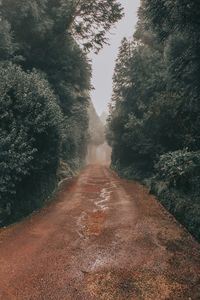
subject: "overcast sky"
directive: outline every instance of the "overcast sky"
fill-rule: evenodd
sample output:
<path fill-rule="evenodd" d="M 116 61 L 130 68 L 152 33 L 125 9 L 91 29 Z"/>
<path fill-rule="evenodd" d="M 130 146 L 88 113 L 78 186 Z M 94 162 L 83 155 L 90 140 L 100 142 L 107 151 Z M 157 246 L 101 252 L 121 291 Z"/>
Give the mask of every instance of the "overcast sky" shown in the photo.
<path fill-rule="evenodd" d="M 125 12 L 125 16 L 116 26 L 116 28 L 112 29 L 112 34 L 110 38 L 110 46 L 106 46 L 98 55 L 92 54 L 91 56 L 93 63 L 92 62 L 93 70 L 93 74 L 92 83 L 95 89 L 92 93 L 92 100 L 99 115 L 104 111 L 108 111 L 108 104 L 110 101 L 112 93 L 112 78 L 114 70 L 115 62 L 120 44 L 123 37 L 132 37 L 137 20 L 137 11 L 139 6 L 140 0 L 118 0 L 124 8 Z"/>

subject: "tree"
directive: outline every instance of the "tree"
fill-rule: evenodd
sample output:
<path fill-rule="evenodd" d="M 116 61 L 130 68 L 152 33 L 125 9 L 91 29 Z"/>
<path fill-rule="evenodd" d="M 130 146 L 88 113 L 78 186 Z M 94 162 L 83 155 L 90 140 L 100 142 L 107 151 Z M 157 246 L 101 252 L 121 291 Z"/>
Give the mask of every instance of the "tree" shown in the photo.
<path fill-rule="evenodd" d="M 113 159 L 116 159 L 121 168 L 126 167 L 133 163 L 138 166 L 138 171 L 142 172 L 149 171 L 152 167 L 154 160 L 161 150 L 158 139 L 154 140 L 159 129 L 156 127 L 150 131 L 149 126 L 154 124 L 153 117 L 157 120 L 160 116 L 154 113 L 154 108 L 152 103 L 156 101 L 157 94 L 165 88 L 164 75 L 164 66 L 160 52 L 150 48 L 145 45 L 139 44 L 135 41 L 129 42 L 129 46 L 123 39 L 118 58 L 114 74 L 113 95 L 114 105 L 111 111 L 110 124 L 110 129 L 112 133 L 109 139 L 114 146 Z M 115 148 L 117 154 L 114 158 Z M 150 117 L 152 122 L 149 122 Z"/>
<path fill-rule="evenodd" d="M 66 117 L 66 132 L 63 149 L 71 149 L 70 145 L 66 148 L 67 136 L 71 136 L 69 129 L 74 124 L 74 131 L 77 127 L 74 122 L 68 124 L 73 116 L 73 111 L 76 103 L 82 107 L 82 111 L 86 112 L 85 107 L 89 105 L 88 98 L 88 93 L 90 89 L 91 68 L 88 59 L 85 54 L 78 45 L 74 38 L 78 40 L 82 39 L 83 44 L 87 49 L 94 48 L 99 50 L 106 41 L 106 33 L 111 27 L 115 23 L 122 17 L 122 9 L 120 5 L 116 0 L 108 1 L 73 1 L 67 0 L 63 1 L 57 0 L 40 1 L 2 0 L 2 17 L 6 19 L 10 23 L 13 34 L 18 45 L 17 54 L 23 58 L 20 63 L 25 70 L 29 70 L 33 68 L 39 69 L 46 74 L 49 81 L 58 97 L 59 102 L 63 112 Z M 79 124 L 81 128 L 86 128 L 87 122 L 83 124 Z M 67 157 L 67 152 L 65 152 L 64 157 Z M 77 143 L 73 141 L 74 146 Z M 81 121 L 78 118 L 77 122 Z"/>
<path fill-rule="evenodd" d="M 34 176 L 39 180 L 42 173 L 46 173 L 46 178 L 57 171 L 58 163 L 58 154 L 60 149 L 61 135 L 61 125 L 62 115 L 55 96 L 51 90 L 48 83 L 37 73 L 33 72 L 28 74 L 22 71 L 20 67 L 10 64 L 1 64 L 0 69 L 1 82 L 0 83 L 0 149 L 0 211 L 4 212 L 9 205 L 11 211 L 16 210 L 15 213 L 18 213 L 20 204 L 25 207 L 27 199 L 20 199 L 17 192 L 20 185 L 22 185 L 25 195 L 28 187 L 24 183 L 29 177 L 32 181 Z M 32 188 L 27 191 L 34 194 L 34 190 Z M 19 212 L 23 215 L 23 211 Z M 33 208 L 35 203 L 32 203 Z"/>
<path fill-rule="evenodd" d="M 11 203 L 11 218 L 27 214 L 37 207 L 50 195 L 56 184 L 56 174 L 60 165 L 67 165 L 72 173 L 83 165 L 86 154 L 88 138 L 88 120 L 89 92 L 91 88 L 91 67 L 85 50 L 94 49 L 99 50 L 106 41 L 106 32 L 122 17 L 122 10 L 120 5 L 116 0 L 98 1 L 44 0 L 0 0 L 0 60 L 3 64 L 3 72 L 8 75 L 7 84 L 11 90 L 3 92 L 5 86 L 2 87 L 2 109 L 9 112 L 2 125 L 5 132 L 1 133 L 0 147 L 4 148 L 0 163 L 6 168 L 1 175 L 6 174 L 7 181 L 2 184 L 1 189 L 5 183 L 7 195 L 4 199 L 3 209 Z M 25 93 L 26 89 L 30 90 L 27 102 Z M 8 156 L 13 165 L 6 165 Z M 12 148 L 12 142 L 14 146 L 14 151 L 9 152 L 9 147 Z M 16 130 L 12 130 L 6 122 L 11 124 Z M 8 104 L 13 103 L 14 112 Z M 15 102 L 16 98 L 19 103 L 16 109 Z M 13 67 L 8 61 L 18 65 Z M 6 98 L 10 99 L 6 105 Z M 44 125 L 44 132 L 41 130 Z M 55 110 L 54 115 L 51 110 Z M 4 137 L 8 135 L 8 140 Z"/>
<path fill-rule="evenodd" d="M 8 22 L 4 20 L 0 20 L 0 56 L 2 60 L 6 60 L 11 59 L 16 49 L 16 45 L 14 45 L 11 31 L 11 27 L 9 23 Z"/>
<path fill-rule="evenodd" d="M 78 0 L 74 1 L 71 1 L 72 5 L 70 24 L 69 29 L 72 29 L 72 34 L 82 41 L 84 47 L 88 50 L 92 48 L 98 52 L 102 47 L 102 46 L 109 41 L 106 37 L 106 33 L 111 29 L 112 25 L 121 19 L 123 15 L 121 6 L 118 1 L 114 0 L 94 0 L 96 1 L 88 0 L 90 1 L 82 0 Z"/>
<path fill-rule="evenodd" d="M 89 143 L 97 146 L 103 144 L 105 140 L 104 126 L 100 118 L 97 114 L 92 102 L 90 100 L 90 104 L 88 109 L 89 111 Z"/>
<path fill-rule="evenodd" d="M 29 1 L 19 0 L 2 0 L 2 16 L 12 24 L 15 31 L 20 39 L 25 42 L 35 44 L 53 35 L 59 35 L 65 33 L 65 35 L 70 34 L 80 40 L 84 47 L 88 50 L 92 48 L 99 51 L 107 41 L 106 34 L 116 22 L 122 18 L 123 14 L 121 6 L 117 0 L 97 0 L 93 1 L 79 0 L 50 0 L 46 1 L 38 0 Z M 45 46 L 44 42 L 41 46 Z M 20 31 L 22 27 L 24 30 Z"/>
<path fill-rule="evenodd" d="M 126 47 L 127 42 L 123 39 L 116 65 L 113 86 L 113 102 L 110 114 L 107 136 L 113 148 L 112 161 L 112 167 L 116 169 L 118 173 L 126 177 L 136 178 L 148 182 L 153 192 L 157 194 L 165 206 L 199 239 L 199 224 L 200 220 L 199 207 L 199 197 L 200 193 L 199 180 L 200 116 L 200 87 L 199 83 L 200 73 L 200 61 L 199 56 L 200 44 L 199 35 L 200 25 L 199 21 L 200 11 L 200 1 L 179 0 L 175 1 L 169 0 L 142 0 L 139 12 L 139 19 L 133 40 L 128 43 L 132 46 Z"/>

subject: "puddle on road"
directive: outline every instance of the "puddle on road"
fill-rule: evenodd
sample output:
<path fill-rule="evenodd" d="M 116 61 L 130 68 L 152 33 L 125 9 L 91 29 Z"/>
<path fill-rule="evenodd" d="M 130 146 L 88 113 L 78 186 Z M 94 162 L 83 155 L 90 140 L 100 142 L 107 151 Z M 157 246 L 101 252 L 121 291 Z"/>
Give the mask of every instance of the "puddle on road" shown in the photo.
<path fill-rule="evenodd" d="M 112 192 L 108 186 L 111 187 L 108 183 L 107 187 L 101 188 L 99 192 L 99 187 L 96 185 L 87 183 L 86 187 L 87 193 L 86 193 L 81 197 L 83 197 L 83 201 L 90 201 L 94 206 L 94 208 L 91 208 L 91 211 L 88 211 L 82 212 L 76 223 L 78 228 L 77 231 L 79 237 L 84 238 L 84 239 L 89 237 L 90 236 L 99 236 L 103 230 L 105 221 L 107 216 L 107 212 L 109 209 L 109 203 L 111 198 L 111 194 Z M 87 199 L 86 197 L 87 194 Z"/>
<path fill-rule="evenodd" d="M 109 209 L 108 205 L 111 197 L 111 191 L 109 189 L 105 188 L 103 188 L 100 193 L 99 199 L 98 197 L 95 201 L 94 199 L 94 204 L 95 204 L 97 208 L 98 209 L 93 211 L 96 212 L 99 210 L 105 210 Z"/>
<path fill-rule="evenodd" d="M 77 221 L 77 225 L 78 229 L 77 232 L 79 236 L 80 237 L 82 238 L 86 238 L 85 233 L 85 223 L 87 218 L 87 214 L 84 212 L 82 212 L 80 217 L 79 217 Z"/>

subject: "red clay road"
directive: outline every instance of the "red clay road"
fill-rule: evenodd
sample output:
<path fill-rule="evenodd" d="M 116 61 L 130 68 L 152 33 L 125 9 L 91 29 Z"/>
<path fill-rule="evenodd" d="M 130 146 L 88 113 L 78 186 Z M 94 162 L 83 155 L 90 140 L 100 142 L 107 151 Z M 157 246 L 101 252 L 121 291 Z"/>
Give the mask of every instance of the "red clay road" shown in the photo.
<path fill-rule="evenodd" d="M 95 165 L 88 167 L 69 183 L 64 183 L 55 201 L 31 217 L 0 232 L 0 299 L 7 300 L 13 299 L 22 300 L 26 299 L 43 300 L 141 300 L 176 300 L 195 300 L 200 299 L 200 247 L 194 240 L 157 201 L 145 188 L 137 183 L 120 179 L 106 167 Z"/>

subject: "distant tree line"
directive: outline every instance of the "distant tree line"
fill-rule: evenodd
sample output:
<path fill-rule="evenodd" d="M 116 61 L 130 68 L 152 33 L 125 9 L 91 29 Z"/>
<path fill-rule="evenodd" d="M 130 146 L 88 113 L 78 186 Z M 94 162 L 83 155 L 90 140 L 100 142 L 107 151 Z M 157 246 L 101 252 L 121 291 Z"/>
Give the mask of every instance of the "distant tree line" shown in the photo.
<path fill-rule="evenodd" d="M 89 144 L 97 146 L 103 144 L 105 141 L 105 130 L 104 125 L 101 120 L 96 111 L 92 102 L 90 100 L 90 104 L 88 109 L 89 119 Z"/>
<path fill-rule="evenodd" d="M 200 2 L 187 0 L 142 0 L 139 12 L 139 19 L 136 31 L 132 40 L 123 39 L 117 60 L 113 80 L 113 92 L 110 117 L 108 124 L 107 137 L 113 149 L 112 160 L 112 167 L 124 176 L 145 181 L 150 186 L 152 191 L 157 194 L 162 202 L 196 237 L 200 240 L 200 21 Z"/>
<path fill-rule="evenodd" d="M 116 0 L 95 1 L 77 0 L 0 0 L 0 153 L 0 224 L 7 224 L 31 212 L 42 205 L 45 200 L 51 195 L 56 186 L 58 169 L 63 161 L 70 169 L 75 170 L 83 164 L 86 153 L 88 138 L 88 112 L 91 71 L 91 67 L 86 54 L 90 50 L 98 52 L 107 41 L 106 34 L 110 27 L 122 17 L 122 8 Z"/>

